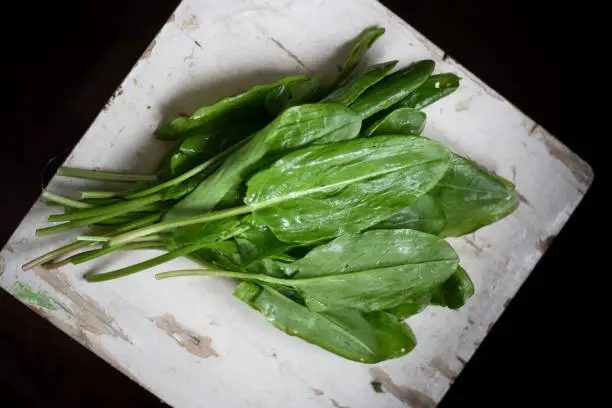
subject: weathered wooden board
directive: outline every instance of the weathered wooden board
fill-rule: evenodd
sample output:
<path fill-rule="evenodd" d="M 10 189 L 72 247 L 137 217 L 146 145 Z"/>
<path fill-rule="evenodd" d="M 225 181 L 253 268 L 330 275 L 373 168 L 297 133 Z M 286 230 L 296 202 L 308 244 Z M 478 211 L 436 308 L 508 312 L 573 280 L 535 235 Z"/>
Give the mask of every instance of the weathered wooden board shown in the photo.
<path fill-rule="evenodd" d="M 463 238 L 451 240 L 476 283 L 477 293 L 460 312 L 433 307 L 410 320 L 420 343 L 407 357 L 375 365 L 353 363 L 278 331 L 253 310 L 230 295 L 234 284 L 221 278 L 191 278 L 155 282 L 152 271 L 104 284 L 86 284 L 81 277 L 92 266 L 21 272 L 20 264 L 69 240 L 69 234 L 50 238 L 36 238 L 33 233 L 53 210 L 37 201 L 0 254 L 0 285 L 77 340 L 167 402 L 178 407 L 370 407 L 435 406 L 546 249 L 551 237 L 558 233 L 587 190 L 593 177 L 590 167 L 538 125 L 451 59 L 441 60 L 444 52 L 374 0 L 223 0 L 186 0 L 179 6 L 67 159 L 66 166 L 147 171 L 162 153 L 163 143 L 152 140 L 152 131 L 162 121 L 258 83 L 268 82 L 290 73 L 334 72 L 347 43 L 366 27 L 378 24 L 388 30 L 369 55 L 370 63 L 399 58 L 402 66 L 421 58 L 435 59 L 438 71 L 452 71 L 464 78 L 460 91 L 428 108 L 427 134 L 516 183 L 522 197 L 519 209 L 506 219 Z M 93 268 L 129 265 L 152 254 L 135 252 L 100 260 Z M 59 193 L 80 183 L 55 176 L 48 188 Z M 177 260 L 155 271 L 192 266 L 188 260 Z M 369 384 L 374 380 L 382 382 L 384 393 L 376 393 Z"/>

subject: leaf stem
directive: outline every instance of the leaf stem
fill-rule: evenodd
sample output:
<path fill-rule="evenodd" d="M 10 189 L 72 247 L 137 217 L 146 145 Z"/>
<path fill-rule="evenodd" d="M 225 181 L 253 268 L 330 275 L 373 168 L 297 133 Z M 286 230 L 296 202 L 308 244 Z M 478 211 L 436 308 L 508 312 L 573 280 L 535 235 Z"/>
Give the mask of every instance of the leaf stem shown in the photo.
<path fill-rule="evenodd" d="M 249 227 L 243 227 L 234 229 L 220 237 L 219 239 L 213 242 L 207 242 L 186 246 L 149 260 L 120 269 L 110 272 L 85 276 L 88 282 L 97 282 L 106 281 L 123 277 L 145 270 L 164 263 L 181 256 L 184 256 L 217 243 L 233 237 L 247 230 Z M 104 248 L 114 248 L 116 247 L 108 246 Z"/>
<path fill-rule="evenodd" d="M 125 193 L 122 192 L 111 192 L 107 191 L 87 190 L 81 190 L 80 193 L 82 199 L 104 199 L 120 197 Z"/>
<path fill-rule="evenodd" d="M 167 262 L 171 260 L 195 251 L 200 249 L 204 246 L 192 245 L 162 255 L 137 264 L 136 264 L 110 272 L 98 274 L 89 274 L 85 277 L 88 282 L 98 282 L 111 280 L 121 278 Z M 108 252 L 112 251 L 114 247 L 104 247 Z"/>
<path fill-rule="evenodd" d="M 176 185 L 200 173 L 221 159 L 232 153 L 247 142 L 251 137 L 246 138 L 222 152 L 214 156 L 208 160 L 175 178 L 147 189 L 126 195 L 125 199 L 131 199 L 140 197 L 155 193 L 162 190 Z"/>
<path fill-rule="evenodd" d="M 112 204 L 102 207 L 92 208 L 65 214 L 55 214 L 48 217 L 48 221 L 53 222 L 74 221 L 87 219 L 104 215 L 111 215 L 116 216 L 135 209 L 139 209 L 155 202 L 162 200 L 163 196 L 159 194 L 152 195 L 129 201 Z"/>
<path fill-rule="evenodd" d="M 30 261 L 26 263 L 22 266 L 22 270 L 25 271 L 29 270 L 35 267 L 51 261 L 67 253 L 78 249 L 92 244 L 91 242 L 81 241 L 76 241 L 51 251 Z"/>
<path fill-rule="evenodd" d="M 43 188 L 42 197 L 51 201 L 68 207 L 75 208 L 85 209 L 94 207 L 94 205 L 74 200 L 53 193 Z"/>
<path fill-rule="evenodd" d="M 57 172 L 57 175 L 61 176 L 84 179 L 101 181 L 122 182 L 156 181 L 158 177 L 154 174 L 121 173 L 113 172 L 105 172 L 90 170 L 72 168 L 64 167 L 60 167 Z"/>
<path fill-rule="evenodd" d="M 198 216 L 190 217 L 178 220 L 173 220 L 161 222 L 144 228 L 118 235 L 109 241 L 108 245 L 113 246 L 132 241 L 138 238 L 165 231 L 187 226 L 192 225 L 210 222 L 233 216 L 252 212 L 254 210 L 249 206 L 241 206 L 223 210 L 217 211 Z"/>
<path fill-rule="evenodd" d="M 200 276 L 218 276 L 243 280 L 261 282 L 285 286 L 293 286 L 291 282 L 294 280 L 288 279 L 277 278 L 267 275 L 238 272 L 216 269 L 190 269 L 186 270 L 178 270 L 165 272 L 156 274 L 155 277 L 158 280 L 175 277 Z"/>
<path fill-rule="evenodd" d="M 37 258 L 28 262 L 22 266 L 22 270 L 26 271 L 40 265 L 53 261 L 63 255 L 86 246 L 92 245 L 92 242 L 82 241 L 76 241 L 51 251 Z M 155 222 L 161 217 L 161 213 L 159 213 L 134 221 L 108 232 L 107 235 L 113 235 L 118 234 L 142 227 Z"/>
<path fill-rule="evenodd" d="M 94 250 L 86 251 L 75 255 L 67 259 L 67 261 L 73 264 L 80 264 L 119 250 L 127 250 L 150 249 L 159 249 L 161 250 L 165 248 L 165 245 L 148 242 L 139 242 L 135 243 L 130 243 L 120 246 L 114 247 L 110 247 L 106 246 L 102 248 Z M 65 260 L 61 262 L 64 263 Z"/>
<path fill-rule="evenodd" d="M 112 237 L 104 235 L 80 235 L 76 237 L 77 242 L 78 241 L 101 242 L 106 242 L 111 241 Z M 160 235 L 152 235 L 140 238 L 139 238 L 131 242 L 146 242 L 159 241 L 162 239 Z"/>

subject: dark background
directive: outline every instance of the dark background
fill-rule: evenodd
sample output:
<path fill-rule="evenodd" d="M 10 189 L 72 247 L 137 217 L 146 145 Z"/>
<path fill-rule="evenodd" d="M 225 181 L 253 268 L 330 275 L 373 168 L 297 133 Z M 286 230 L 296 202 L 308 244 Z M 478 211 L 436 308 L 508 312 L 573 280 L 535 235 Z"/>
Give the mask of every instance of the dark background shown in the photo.
<path fill-rule="evenodd" d="M 3 193 L 0 216 L 0 245 L 3 245 L 40 192 L 41 171 L 48 159 L 75 144 L 177 5 L 179 1 L 99 0 L 86 2 L 72 1 L 22 4 L 4 12 L 2 66 L 9 74 L 4 77 L 1 115 L 0 166 Z M 536 405 L 575 398 L 584 407 L 587 393 L 576 384 L 586 375 L 573 368 L 583 358 L 578 345 L 594 333 L 587 324 L 570 315 L 586 303 L 588 294 L 574 277 L 576 258 L 591 251 L 588 236 L 595 219 L 592 189 L 447 394 L 441 406 Z M 576 102 L 569 94 L 577 80 L 575 65 L 568 60 L 565 29 L 574 16 L 556 3 L 555 10 L 559 14 L 552 19 L 547 5 L 532 1 L 462 1 L 438 0 L 434 2 L 390 0 L 382 2 L 591 164 L 598 174 L 592 140 L 579 132 L 568 108 Z M 0 290 L 0 406 L 162 406 L 158 399 L 134 383 Z M 19 20 L 19 29 L 9 28 L 12 20 Z M 591 266 L 582 262 L 582 273 L 587 273 Z"/>

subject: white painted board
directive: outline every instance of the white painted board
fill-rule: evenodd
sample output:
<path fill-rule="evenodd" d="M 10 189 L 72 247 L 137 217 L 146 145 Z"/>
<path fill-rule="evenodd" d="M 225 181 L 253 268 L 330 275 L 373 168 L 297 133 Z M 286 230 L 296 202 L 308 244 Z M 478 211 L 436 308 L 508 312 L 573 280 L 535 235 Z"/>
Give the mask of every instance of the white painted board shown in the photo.
<path fill-rule="evenodd" d="M 222 278 L 186 278 L 159 282 L 152 278 L 154 272 L 193 266 L 188 260 L 177 260 L 149 271 L 109 283 L 87 284 L 81 277 L 92 265 L 21 271 L 21 264 L 68 241 L 71 234 L 42 238 L 33 235 L 54 210 L 37 200 L 0 254 L 0 285 L 71 336 L 168 403 L 177 407 L 435 407 L 541 256 L 551 238 L 559 232 L 591 184 L 593 174 L 590 167 L 538 125 L 453 60 L 442 60 L 442 51 L 379 3 L 373 0 L 184 0 L 173 14 L 64 163 L 68 166 L 117 170 L 149 171 L 162 153 L 164 144 L 153 140 L 152 133 L 159 123 L 238 91 L 294 73 L 334 73 L 348 42 L 366 27 L 377 25 L 387 29 L 368 56 L 369 63 L 399 58 L 401 67 L 423 58 L 435 59 L 437 72 L 451 71 L 463 78 L 460 90 L 426 109 L 429 119 L 424 133 L 515 183 L 521 195 L 521 205 L 513 215 L 464 238 L 450 240 L 476 284 L 476 294 L 459 312 L 436 307 L 409 319 L 420 344 L 406 357 L 374 365 L 353 363 L 276 329 L 245 304 L 231 296 L 234 284 Z M 109 268 L 127 265 L 149 257 L 151 253 L 133 252 L 96 261 L 94 268 Z M 85 183 L 54 176 L 48 189 L 62 193 Z M 376 393 L 369 383 L 375 379 L 383 384 L 384 393 Z"/>

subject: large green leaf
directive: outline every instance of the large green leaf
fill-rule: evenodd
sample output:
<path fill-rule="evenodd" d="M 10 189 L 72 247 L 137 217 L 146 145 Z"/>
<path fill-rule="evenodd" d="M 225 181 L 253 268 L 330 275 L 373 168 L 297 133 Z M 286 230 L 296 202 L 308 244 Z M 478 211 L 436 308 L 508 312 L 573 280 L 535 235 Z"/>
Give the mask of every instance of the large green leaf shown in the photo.
<path fill-rule="evenodd" d="M 180 117 L 160 127 L 155 134 L 157 138 L 165 140 L 175 140 L 180 137 L 186 132 L 195 128 L 204 126 L 212 130 L 216 125 L 218 120 L 225 122 L 227 117 L 232 117 L 238 112 L 242 113 L 247 112 L 255 107 L 264 106 L 267 95 L 278 87 L 295 82 L 304 80 L 309 78 L 302 76 L 290 76 L 273 83 L 255 86 L 247 91 L 236 95 L 224 98 L 213 104 L 202 107 L 197 110 L 189 117 Z"/>
<path fill-rule="evenodd" d="M 409 206 L 401 210 L 391 217 L 375 225 L 370 229 L 412 229 L 436 235 L 443 231 L 446 225 L 446 220 L 444 212 L 438 202 L 430 194 L 424 194 Z"/>
<path fill-rule="evenodd" d="M 174 206 L 166 215 L 164 219 L 169 220 L 201 214 L 211 210 L 221 201 L 226 194 L 236 188 L 249 174 L 262 165 L 262 161 L 270 161 L 285 153 L 306 145 L 314 143 L 326 143 L 354 138 L 358 135 L 361 125 L 361 119 L 347 108 L 336 104 L 306 104 L 287 109 L 266 127 L 255 134 L 251 140 L 227 158 L 221 167 L 205 180 L 191 193 Z"/>
<path fill-rule="evenodd" d="M 197 270 L 175 271 L 158 274 L 157 279 L 180 276 L 202 275 L 223 276 L 281 288 L 290 288 L 297 292 L 310 310 L 319 312 L 342 308 L 350 308 L 368 312 L 388 309 L 416 299 L 431 292 L 445 282 L 456 271 L 458 264 L 458 257 L 452 247 L 442 238 L 412 230 L 379 230 L 356 234 L 344 235 L 316 248 L 303 258 L 288 266 L 297 271 L 294 278 L 277 278 L 259 274 L 239 273 L 222 270 Z"/>
<path fill-rule="evenodd" d="M 267 286 L 259 287 L 253 283 L 241 282 L 234 294 L 262 313 L 266 319 L 276 327 L 290 335 L 299 337 L 347 359 L 367 363 L 374 363 L 403 356 L 412 350 L 416 344 L 415 336 L 411 329 L 394 316 L 385 312 L 364 313 L 350 309 L 336 309 L 321 313 L 314 312 L 272 288 Z"/>
<path fill-rule="evenodd" d="M 292 153 L 279 160 L 271 167 L 256 174 L 247 182 L 246 204 L 254 210 L 253 219 L 257 224 L 268 226 L 281 241 L 306 243 L 334 237 L 346 233 L 359 232 L 393 215 L 435 186 L 445 172 L 448 165 L 449 151 L 440 144 L 426 138 L 406 136 L 380 136 L 326 145 L 312 146 Z"/>
<path fill-rule="evenodd" d="M 363 310 L 379 310 L 399 305 L 406 301 L 423 295 L 431 291 L 447 280 L 454 272 L 458 264 L 458 257 L 452 248 L 442 238 L 412 230 L 379 230 L 356 234 L 344 235 L 324 245 L 317 247 L 301 259 L 286 267 L 292 271 L 295 279 L 304 279 L 303 283 L 293 286 L 304 295 L 308 305 L 315 310 L 333 305 L 359 308 Z M 315 277 L 319 279 L 306 280 Z"/>
<path fill-rule="evenodd" d="M 512 183 L 496 175 L 492 175 L 474 163 L 458 155 L 453 155 L 449 169 L 437 186 L 430 191 L 430 195 L 436 199 L 443 209 L 447 223 L 440 235 L 445 236 L 459 236 L 470 233 L 482 227 L 502 219 L 514 211 L 517 207 L 519 202 Z"/>

